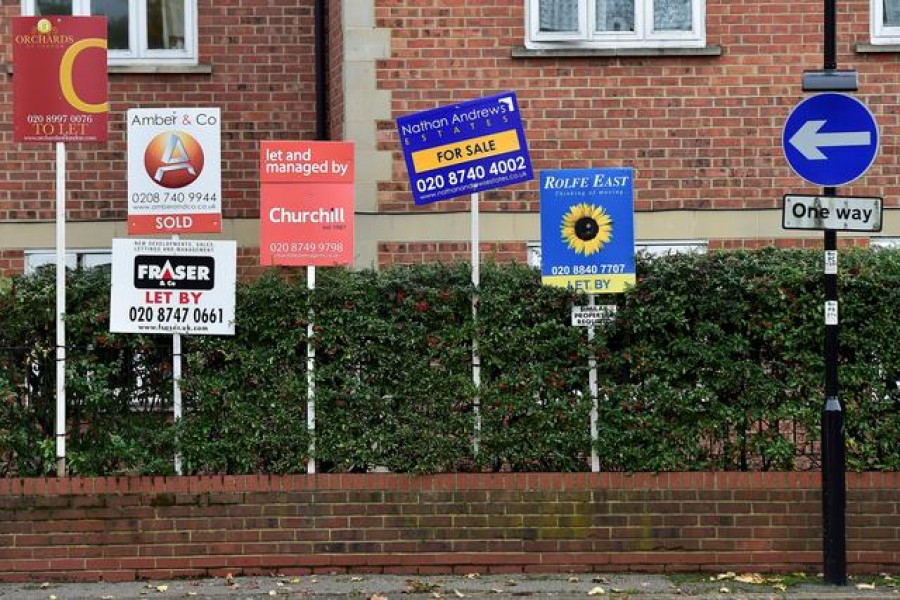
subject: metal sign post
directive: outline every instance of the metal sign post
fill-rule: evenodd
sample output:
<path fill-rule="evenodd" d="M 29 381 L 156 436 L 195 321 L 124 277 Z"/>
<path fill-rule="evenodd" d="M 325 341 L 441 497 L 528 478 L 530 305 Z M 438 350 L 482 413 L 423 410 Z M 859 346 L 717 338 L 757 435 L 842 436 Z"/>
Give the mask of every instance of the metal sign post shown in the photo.
<path fill-rule="evenodd" d="M 801 177 L 813 184 L 823 186 L 823 194 L 817 197 L 785 196 L 783 224 L 787 228 L 824 229 L 824 237 L 825 336 L 824 345 L 825 377 L 825 396 L 821 420 L 823 531 L 823 568 L 825 582 L 835 585 L 845 585 L 847 581 L 846 552 L 846 473 L 843 411 L 838 395 L 839 310 L 837 280 L 838 267 L 837 230 L 879 230 L 881 224 L 881 199 L 839 198 L 835 187 L 845 185 L 864 174 L 877 156 L 879 140 L 878 127 L 871 113 L 863 103 L 851 96 L 834 92 L 856 91 L 857 87 L 856 71 L 837 71 L 836 0 L 824 0 L 824 70 L 804 72 L 802 91 L 826 92 L 805 99 L 790 113 L 783 130 L 783 149 L 789 165 Z"/>
<path fill-rule="evenodd" d="M 842 409 L 838 397 L 838 304 L 837 281 L 837 235 L 835 230 L 826 230 L 824 234 L 825 253 L 834 252 L 834 260 L 826 259 L 825 278 L 826 313 L 825 360 L 825 401 L 822 417 L 822 476 L 823 498 L 823 556 L 825 581 L 835 585 L 845 585 L 847 581 L 846 568 L 846 541 L 845 520 L 846 500 L 845 477 L 845 446 Z M 826 0 L 824 26 L 824 70 L 837 70 L 836 43 L 836 0 Z M 836 196 L 836 188 L 824 187 L 825 197 Z"/>
<path fill-rule="evenodd" d="M 66 366 L 66 339 L 64 319 L 66 300 L 66 238 L 65 234 L 66 222 L 66 151 L 64 142 L 56 142 L 56 315 L 56 425 L 55 429 L 56 441 L 56 457 L 57 477 L 66 477 L 66 382 L 65 378 Z"/>

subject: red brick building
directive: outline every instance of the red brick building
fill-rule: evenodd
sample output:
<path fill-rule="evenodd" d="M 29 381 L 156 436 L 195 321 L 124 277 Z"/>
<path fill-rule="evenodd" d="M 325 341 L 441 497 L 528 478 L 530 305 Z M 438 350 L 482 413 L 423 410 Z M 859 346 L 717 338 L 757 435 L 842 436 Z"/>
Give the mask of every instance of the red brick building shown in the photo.
<path fill-rule="evenodd" d="M 693 0 L 276 0 L 272 1 L 136 0 L 129 3 L 92 3 L 85 0 L 21 0 L 0 6 L 1 53 L 0 103 L 0 273 L 17 273 L 45 259 L 54 249 L 55 152 L 51 144 L 13 143 L 11 16 L 105 10 L 109 20 L 109 142 L 67 144 L 67 213 L 69 258 L 87 264 L 104 260 L 113 237 L 127 236 L 125 112 L 131 108 L 217 106 L 222 112 L 223 239 L 237 239 L 242 266 L 258 264 L 259 208 L 258 152 L 261 139 L 352 139 L 356 148 L 356 267 L 469 257 L 469 203 L 466 197 L 420 207 L 413 204 L 396 130 L 397 116 L 510 90 L 517 93 L 535 172 L 557 168 L 630 166 L 634 169 L 637 241 L 719 247 L 771 244 L 821 244 L 820 234 L 781 229 L 781 197 L 786 193 L 819 193 L 790 170 L 781 150 L 781 130 L 791 109 L 809 93 L 801 91 L 802 72 L 823 67 L 823 2 L 808 0 L 794 2 Z M 880 154 L 870 171 L 840 193 L 884 197 L 887 209 L 895 208 L 900 185 L 896 160 L 899 116 L 893 87 L 900 73 L 900 2 L 893 0 L 838 1 L 838 68 L 858 70 L 858 93 L 880 124 Z M 480 237 L 483 257 L 527 259 L 527 244 L 539 242 L 537 181 L 482 193 Z M 888 211 L 882 237 L 900 233 Z"/>

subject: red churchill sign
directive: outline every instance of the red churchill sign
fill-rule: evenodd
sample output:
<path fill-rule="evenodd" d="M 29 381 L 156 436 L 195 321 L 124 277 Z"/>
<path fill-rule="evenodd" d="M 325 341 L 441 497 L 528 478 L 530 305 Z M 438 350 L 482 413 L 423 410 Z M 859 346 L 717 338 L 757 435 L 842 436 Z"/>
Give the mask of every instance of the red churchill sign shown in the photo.
<path fill-rule="evenodd" d="M 105 17 L 72 16 L 13 17 L 13 65 L 14 142 L 105 142 L 107 138 L 108 96 L 107 73 L 107 29 Z"/>
<path fill-rule="evenodd" d="M 312 141 L 262 141 L 260 149 L 261 215 L 260 256 L 262 265 L 305 266 L 345 266 L 353 263 L 354 182 L 354 147 L 352 142 Z"/>

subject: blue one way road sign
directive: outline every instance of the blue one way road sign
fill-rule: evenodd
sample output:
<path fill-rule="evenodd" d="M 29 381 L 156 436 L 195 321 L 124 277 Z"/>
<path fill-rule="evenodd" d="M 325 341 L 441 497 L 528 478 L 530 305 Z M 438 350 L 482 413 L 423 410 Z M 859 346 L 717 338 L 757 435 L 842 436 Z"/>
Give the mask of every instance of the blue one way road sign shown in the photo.
<path fill-rule="evenodd" d="M 795 107 L 786 121 L 783 132 L 783 149 L 791 168 L 801 177 L 814 184 L 831 187 L 845 185 L 855 180 L 865 173 L 874 161 L 878 153 L 879 137 L 877 125 L 871 112 L 861 101 L 849 95 L 834 93 L 824 93 L 809 97 Z"/>

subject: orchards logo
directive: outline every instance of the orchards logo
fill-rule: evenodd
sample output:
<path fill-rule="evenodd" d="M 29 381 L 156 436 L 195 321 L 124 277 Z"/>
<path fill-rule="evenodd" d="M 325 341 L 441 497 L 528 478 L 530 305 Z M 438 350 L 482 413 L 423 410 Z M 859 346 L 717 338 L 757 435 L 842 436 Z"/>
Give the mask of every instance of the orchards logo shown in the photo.
<path fill-rule="evenodd" d="M 191 135 L 183 131 L 166 131 L 155 136 L 148 144 L 144 153 L 144 165 L 147 175 L 156 183 L 161 186 L 172 189 L 182 188 L 191 184 L 200 176 L 204 165 L 204 154 L 201 144 Z"/>
<path fill-rule="evenodd" d="M 16 36 L 15 41 L 20 44 L 28 44 L 50 46 L 56 46 L 71 45 L 74 41 L 74 36 L 70 35 L 65 35 L 54 32 L 54 25 L 50 19 L 44 18 L 37 22 L 35 28 L 26 34 L 20 34 Z"/>
<path fill-rule="evenodd" d="M 137 255 L 134 260 L 134 288 L 139 289 L 158 289 L 213 290 L 215 283 L 215 261 L 213 257 L 205 256 L 175 256 Z"/>

